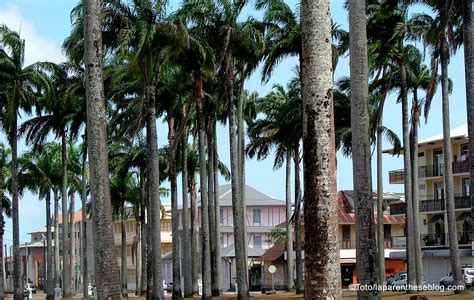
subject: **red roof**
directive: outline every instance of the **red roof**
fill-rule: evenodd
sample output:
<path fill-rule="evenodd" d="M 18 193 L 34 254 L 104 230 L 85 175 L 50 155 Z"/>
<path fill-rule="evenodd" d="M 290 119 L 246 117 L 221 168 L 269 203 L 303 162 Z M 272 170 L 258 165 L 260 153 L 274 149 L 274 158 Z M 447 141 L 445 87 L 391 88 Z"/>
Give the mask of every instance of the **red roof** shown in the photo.
<path fill-rule="evenodd" d="M 74 212 L 74 218 L 76 223 L 82 221 L 82 209 L 77 210 L 79 211 Z M 62 219 L 62 214 L 59 214 L 58 217 L 58 224 L 62 224 L 63 218 Z"/>
<path fill-rule="evenodd" d="M 350 202 L 349 203 L 348 197 L 351 198 L 354 196 L 354 191 L 350 190 L 344 190 L 337 193 L 338 203 L 338 214 L 339 224 L 355 224 L 355 213 Z M 383 219 L 383 224 L 405 224 L 405 216 L 395 216 L 387 214 L 384 214 Z M 285 227 L 285 221 L 276 227 Z M 375 223 L 377 223 L 377 215 L 375 212 L 374 217 Z M 301 224 L 304 224 L 304 219 L 302 216 Z M 295 219 L 292 217 L 293 223 Z M 373 194 L 376 195 L 376 193 Z"/>
<path fill-rule="evenodd" d="M 268 249 L 258 260 L 261 261 L 275 261 L 281 258 L 282 256 L 286 250 L 286 244 L 275 244 L 275 245 Z"/>

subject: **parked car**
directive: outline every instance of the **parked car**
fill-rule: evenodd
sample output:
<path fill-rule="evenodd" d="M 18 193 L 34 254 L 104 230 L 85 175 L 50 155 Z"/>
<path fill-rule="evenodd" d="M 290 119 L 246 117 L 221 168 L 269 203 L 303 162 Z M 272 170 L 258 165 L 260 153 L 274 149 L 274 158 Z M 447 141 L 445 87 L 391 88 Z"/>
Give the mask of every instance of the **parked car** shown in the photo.
<path fill-rule="evenodd" d="M 393 274 L 387 279 L 387 283 L 385 284 L 389 285 L 393 284 L 393 282 L 397 280 L 399 276 L 403 275 L 404 273 L 406 276 L 407 272 L 405 271 L 401 271 L 397 272 Z"/>
<path fill-rule="evenodd" d="M 408 276 L 407 273 L 403 273 L 405 274 L 401 274 L 390 284 L 401 290 L 405 289 L 405 288 L 407 284 L 407 280 Z"/>
<path fill-rule="evenodd" d="M 472 286 L 474 279 L 474 268 L 462 268 L 461 271 L 462 277 L 463 275 L 464 282 L 467 288 L 469 288 Z M 450 286 L 454 284 L 454 280 L 452 275 L 452 271 L 445 276 L 440 279 L 440 285 L 445 286 Z"/>

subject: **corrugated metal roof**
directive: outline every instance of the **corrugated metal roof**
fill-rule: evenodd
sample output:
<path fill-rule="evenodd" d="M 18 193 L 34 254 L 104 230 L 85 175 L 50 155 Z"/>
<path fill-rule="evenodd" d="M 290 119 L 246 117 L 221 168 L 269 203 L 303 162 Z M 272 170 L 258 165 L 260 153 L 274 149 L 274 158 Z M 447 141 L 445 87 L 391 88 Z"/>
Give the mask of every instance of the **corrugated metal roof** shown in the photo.
<path fill-rule="evenodd" d="M 230 258 L 235 257 L 235 248 L 234 244 L 231 244 L 226 247 L 221 249 L 221 257 L 228 257 Z M 260 257 L 263 253 L 263 250 L 256 249 L 249 247 L 247 247 L 247 257 L 252 258 Z"/>
<path fill-rule="evenodd" d="M 246 206 L 284 206 L 286 205 L 285 201 L 277 199 L 266 194 L 253 187 L 246 185 L 245 194 L 246 202 Z M 218 191 L 219 199 L 219 205 L 222 207 L 232 207 L 232 193 L 231 184 L 219 186 L 219 193 Z M 197 200 L 200 207 L 200 196 Z"/>

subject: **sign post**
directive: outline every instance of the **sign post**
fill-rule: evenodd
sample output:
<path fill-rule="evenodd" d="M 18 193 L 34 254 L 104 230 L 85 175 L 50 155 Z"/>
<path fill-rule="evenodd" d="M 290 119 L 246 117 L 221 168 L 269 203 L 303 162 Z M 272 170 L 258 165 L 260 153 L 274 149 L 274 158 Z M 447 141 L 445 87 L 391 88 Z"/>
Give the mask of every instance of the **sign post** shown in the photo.
<path fill-rule="evenodd" d="M 273 293 L 275 291 L 274 286 L 273 274 L 276 272 L 276 267 L 274 265 L 270 265 L 268 268 L 268 270 L 271 274 L 272 290 Z"/>

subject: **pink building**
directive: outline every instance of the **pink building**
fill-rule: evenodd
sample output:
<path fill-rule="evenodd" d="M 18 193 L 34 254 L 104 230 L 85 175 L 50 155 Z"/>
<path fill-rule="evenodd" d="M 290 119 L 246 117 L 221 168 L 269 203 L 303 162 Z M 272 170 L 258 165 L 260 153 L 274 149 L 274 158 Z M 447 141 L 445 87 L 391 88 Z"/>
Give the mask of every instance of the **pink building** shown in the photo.
<path fill-rule="evenodd" d="M 246 185 L 245 189 L 246 209 L 246 222 L 250 286 L 259 288 L 262 280 L 262 274 L 260 262 L 253 261 L 274 245 L 269 240 L 269 235 L 272 229 L 276 228 L 278 224 L 285 222 L 286 218 L 285 209 L 286 205 L 285 201 L 274 198 L 262 192 L 255 188 Z M 235 253 L 234 248 L 233 218 L 232 207 L 232 195 L 231 184 L 219 186 L 220 226 L 220 240 L 222 264 L 221 277 L 221 290 L 231 290 L 235 281 L 236 274 L 234 260 Z M 172 282 L 171 253 L 163 254 L 163 279 L 168 282 Z M 198 197 L 197 202 L 200 207 L 200 201 Z M 180 212 L 180 221 L 181 225 L 182 217 Z"/>

